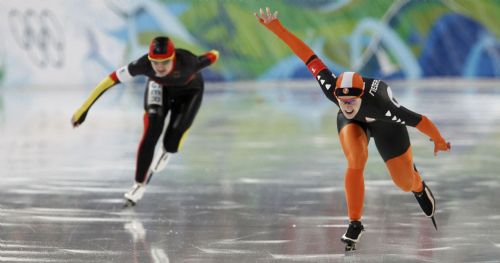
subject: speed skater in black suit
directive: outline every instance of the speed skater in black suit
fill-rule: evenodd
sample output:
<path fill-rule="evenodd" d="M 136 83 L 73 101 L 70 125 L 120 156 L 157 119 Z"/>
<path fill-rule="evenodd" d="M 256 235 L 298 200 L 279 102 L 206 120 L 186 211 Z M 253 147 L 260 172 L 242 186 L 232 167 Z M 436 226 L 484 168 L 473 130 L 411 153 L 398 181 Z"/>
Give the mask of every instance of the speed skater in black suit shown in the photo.
<path fill-rule="evenodd" d="M 133 205 L 143 197 L 146 185 L 154 172 L 158 172 L 166 166 L 171 155 L 178 152 L 187 133 L 194 120 L 202 101 L 204 89 L 204 81 L 200 70 L 218 61 L 219 54 L 218 50 L 212 50 L 202 55 L 198 56 L 185 49 L 175 48 L 172 40 L 167 37 L 161 36 L 151 40 L 148 53 L 136 60 L 118 69 L 105 78 L 97 85 L 83 104 L 73 115 L 71 121 L 75 128 L 83 123 L 91 107 L 104 92 L 119 83 L 130 81 L 136 76 L 143 75 L 148 77 L 144 99 L 144 132 L 138 148 L 136 163 L 135 182 L 132 187 L 124 196 L 128 204 Z M 165 126 L 167 125 L 162 144 L 161 150 L 155 154 L 155 148 Z M 166 117 L 170 113 L 169 123 L 165 123 Z"/>

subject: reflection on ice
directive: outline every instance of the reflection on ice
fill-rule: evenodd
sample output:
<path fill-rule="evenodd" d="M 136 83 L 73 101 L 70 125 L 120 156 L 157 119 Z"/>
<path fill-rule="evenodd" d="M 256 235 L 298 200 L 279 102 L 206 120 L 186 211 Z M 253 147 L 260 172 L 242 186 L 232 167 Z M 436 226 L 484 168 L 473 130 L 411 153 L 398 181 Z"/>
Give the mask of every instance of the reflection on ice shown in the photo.
<path fill-rule="evenodd" d="M 281 260 L 285 260 L 289 262 L 291 261 L 312 262 L 317 262 L 326 260 L 339 259 L 345 257 L 344 253 L 340 254 L 329 254 L 309 255 L 287 255 L 271 254 L 272 258 L 275 259 Z"/>
<path fill-rule="evenodd" d="M 455 147 L 450 154 L 433 157 L 431 142 L 410 128 L 416 164 L 430 184 L 437 199 L 437 221 L 440 231 L 435 231 L 429 219 L 423 216 L 411 193 L 404 193 L 394 185 L 372 142 L 365 178 L 366 191 L 364 224 L 367 230 L 356 253 L 346 256 L 339 240 L 347 225 L 343 178 L 345 159 L 338 141 L 335 120 L 336 108 L 330 103 L 315 100 L 323 95 L 304 87 L 289 88 L 285 86 L 274 92 L 251 92 L 231 88 L 207 87 L 207 96 L 182 150 L 166 170 L 155 175 L 141 204 L 129 209 L 122 209 L 122 196 L 133 181 L 136 148 L 142 132 L 142 100 L 131 93 L 109 103 L 103 101 L 90 112 L 93 116 L 83 129 L 72 130 L 68 118 L 83 95 L 72 91 L 23 92 L 31 103 L 28 108 L 16 98 L 15 90 L 2 94 L 5 105 L 0 111 L 0 186 L 0 262 L 11 262 L 271 262 L 493 262 L 500 257 L 500 227 L 498 179 L 500 144 L 497 139 L 500 129 L 500 95 L 485 89 L 471 97 L 469 88 L 454 87 L 453 92 L 437 92 L 431 89 L 408 92 L 403 88 L 393 88 L 402 101 L 409 99 L 412 108 L 433 117 Z M 478 100 L 484 106 L 480 112 L 476 110 Z M 211 88 L 221 88 L 216 95 L 210 93 Z M 286 101 L 276 99 L 277 94 Z"/>

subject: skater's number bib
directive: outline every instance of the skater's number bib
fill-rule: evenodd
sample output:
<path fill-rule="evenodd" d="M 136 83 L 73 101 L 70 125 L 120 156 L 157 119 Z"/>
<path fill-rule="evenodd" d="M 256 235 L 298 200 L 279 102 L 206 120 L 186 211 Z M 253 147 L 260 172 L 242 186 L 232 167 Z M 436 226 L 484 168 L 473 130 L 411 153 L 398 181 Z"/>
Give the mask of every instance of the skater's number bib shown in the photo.
<path fill-rule="evenodd" d="M 148 91 L 148 95 L 147 104 L 150 105 L 162 105 L 162 87 L 157 83 L 153 81 L 150 81 L 149 84 Z"/>

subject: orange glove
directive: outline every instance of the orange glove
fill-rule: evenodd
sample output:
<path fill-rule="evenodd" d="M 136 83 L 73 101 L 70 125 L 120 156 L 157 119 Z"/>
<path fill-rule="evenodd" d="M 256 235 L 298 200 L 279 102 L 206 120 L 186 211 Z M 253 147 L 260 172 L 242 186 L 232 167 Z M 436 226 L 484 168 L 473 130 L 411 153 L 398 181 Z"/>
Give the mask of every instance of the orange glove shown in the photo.
<path fill-rule="evenodd" d="M 450 143 L 445 140 L 441 135 L 439 131 L 432 121 L 425 116 L 423 114 L 422 117 L 421 121 L 417 124 L 416 128 L 420 131 L 425 134 L 431 138 L 430 141 L 433 141 L 435 145 L 434 150 L 434 155 L 436 156 L 438 151 L 450 151 L 451 147 Z"/>
<path fill-rule="evenodd" d="M 440 138 L 439 140 L 435 141 L 431 139 L 429 140 L 434 142 L 434 155 L 437 156 L 437 153 L 440 151 L 444 151 L 449 152 L 451 148 L 451 146 L 450 142 L 446 142 L 444 138 Z"/>

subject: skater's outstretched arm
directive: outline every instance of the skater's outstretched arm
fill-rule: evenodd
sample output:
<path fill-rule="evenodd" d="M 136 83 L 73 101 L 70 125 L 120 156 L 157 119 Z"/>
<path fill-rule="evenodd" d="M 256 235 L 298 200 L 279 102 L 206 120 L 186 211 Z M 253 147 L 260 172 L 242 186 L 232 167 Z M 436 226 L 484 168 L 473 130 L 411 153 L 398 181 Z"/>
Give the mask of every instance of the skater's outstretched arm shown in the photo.
<path fill-rule="evenodd" d="M 277 18 L 278 12 L 276 11 L 272 15 L 270 9 L 266 6 L 266 13 L 261 9 L 259 10 L 260 16 L 256 13 L 254 13 L 259 22 L 272 32 L 287 44 L 292 51 L 293 51 L 306 65 L 313 55 L 315 56 L 314 52 L 301 40 L 292 33 L 285 28 Z"/>
<path fill-rule="evenodd" d="M 76 110 L 71 119 L 71 124 L 72 122 L 73 127 L 76 127 L 83 123 L 90 108 L 101 95 L 110 88 L 120 82 L 117 77 L 116 72 L 114 72 L 108 76 L 99 83 L 93 90 L 90 95 L 80 108 Z"/>
<path fill-rule="evenodd" d="M 198 56 L 198 62 L 199 60 L 198 69 L 200 70 L 215 63 L 218 60 L 219 56 L 219 52 L 216 50 L 210 50 L 210 51 L 200 56 Z"/>
<path fill-rule="evenodd" d="M 438 129 L 435 125 L 430 119 L 423 115 L 421 121 L 417 124 L 416 128 L 421 132 L 425 134 L 430 137 L 430 138 L 434 143 L 434 155 L 437 155 L 438 151 L 450 151 L 451 147 L 451 146 L 450 142 L 447 142 L 441 135 Z"/>
<path fill-rule="evenodd" d="M 386 117 L 387 117 L 386 121 L 393 122 L 393 117 L 396 116 L 404 121 L 405 125 L 417 128 L 420 132 L 430 137 L 432 141 L 434 141 L 435 146 L 434 149 L 434 153 L 436 156 L 438 151 L 450 151 L 450 143 L 445 140 L 441 135 L 439 131 L 432 121 L 424 115 L 418 113 L 408 109 L 399 103 L 395 98 L 392 91 L 388 85 L 383 81 L 379 81 L 378 86 L 379 91 L 383 89 L 387 91 L 377 94 L 383 94 L 377 97 L 381 99 L 385 109 L 384 112 L 387 110 Z"/>
<path fill-rule="evenodd" d="M 259 10 L 259 14 L 254 13 L 259 22 L 281 39 L 295 54 L 298 57 L 305 63 L 308 69 L 318 82 L 320 85 L 326 97 L 338 105 L 338 102 L 333 93 L 335 87 L 335 83 L 337 78 L 316 55 L 309 46 L 308 46 L 301 40 L 285 28 L 277 18 L 278 12 L 271 13 L 270 9 L 267 6 L 265 12 L 261 9 Z"/>

